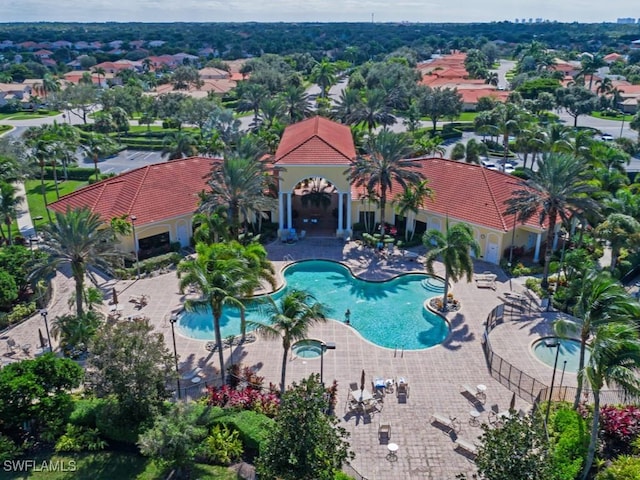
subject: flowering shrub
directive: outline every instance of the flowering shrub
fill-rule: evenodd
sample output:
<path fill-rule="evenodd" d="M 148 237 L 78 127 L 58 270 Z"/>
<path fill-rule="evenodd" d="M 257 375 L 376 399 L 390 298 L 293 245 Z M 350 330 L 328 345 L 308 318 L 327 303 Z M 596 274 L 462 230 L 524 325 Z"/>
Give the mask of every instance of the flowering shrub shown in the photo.
<path fill-rule="evenodd" d="M 640 433 L 640 408 L 631 405 L 620 407 L 606 405 L 601 408 L 600 424 L 607 447 L 615 451 L 627 451 L 631 443 Z"/>
<path fill-rule="evenodd" d="M 277 394 L 271 391 L 264 393 L 261 390 L 250 387 L 242 389 L 235 389 L 227 385 L 220 387 L 212 386 L 208 388 L 208 404 L 211 406 L 217 406 L 225 408 L 235 408 L 241 410 L 249 410 L 264 414 L 270 417 L 275 416 L 279 405 L 280 400 Z"/>

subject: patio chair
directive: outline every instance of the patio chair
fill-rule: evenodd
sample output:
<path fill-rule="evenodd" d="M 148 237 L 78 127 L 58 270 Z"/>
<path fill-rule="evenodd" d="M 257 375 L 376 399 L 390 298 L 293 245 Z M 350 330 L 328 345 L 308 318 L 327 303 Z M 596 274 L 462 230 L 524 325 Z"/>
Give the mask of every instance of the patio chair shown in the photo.
<path fill-rule="evenodd" d="M 184 374 L 179 377 L 183 380 L 190 380 L 197 376 L 198 374 L 202 372 L 202 368 L 198 367 L 195 368 L 189 372 Z"/>
<path fill-rule="evenodd" d="M 378 432 L 378 436 L 379 440 L 381 443 L 385 443 L 389 441 L 390 439 L 390 433 L 391 429 L 390 425 L 386 424 L 381 424 L 379 427 Z"/>
<path fill-rule="evenodd" d="M 16 353 L 19 349 L 20 345 L 16 343 L 14 339 L 10 338 L 8 338 L 6 344 L 7 342 L 7 354 L 11 355 Z"/>

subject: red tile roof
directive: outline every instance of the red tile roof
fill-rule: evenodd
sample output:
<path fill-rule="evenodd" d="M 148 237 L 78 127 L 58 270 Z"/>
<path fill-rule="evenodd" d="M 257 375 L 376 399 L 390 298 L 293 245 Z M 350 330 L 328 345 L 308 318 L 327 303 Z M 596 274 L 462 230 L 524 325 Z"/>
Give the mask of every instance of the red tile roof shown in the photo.
<path fill-rule="evenodd" d="M 207 188 L 206 179 L 217 159 L 198 157 L 191 157 L 142 167 L 85 187 L 65 196 L 50 205 L 52 210 L 64 213 L 68 207 L 72 210 L 86 206 L 106 221 L 121 215 L 133 215 L 137 217 L 136 224 L 143 225 L 195 212 L 199 202 L 198 193 Z"/>
<path fill-rule="evenodd" d="M 356 156 L 355 148 L 350 128 L 322 117 L 316 116 L 289 126 L 285 129 L 275 156 L 273 164 L 284 165 L 349 165 Z"/>
<path fill-rule="evenodd" d="M 423 206 L 424 210 L 457 220 L 502 231 L 509 231 L 514 227 L 514 216 L 505 214 L 506 206 L 504 202 L 519 188 L 518 179 L 508 174 L 488 169 L 478 165 L 437 158 L 429 158 L 423 160 L 419 169 L 428 181 L 428 185 L 434 192 L 433 200 L 426 200 Z M 352 187 L 352 195 L 354 199 L 361 198 L 362 187 Z M 539 229 L 538 216 L 534 216 L 525 224 Z M 392 188 L 391 197 L 401 191 L 401 187 L 397 183 Z"/>
<path fill-rule="evenodd" d="M 506 102 L 510 92 L 496 90 L 490 86 L 489 88 L 475 89 L 458 89 L 458 92 L 462 95 L 463 103 L 473 104 L 477 104 L 478 100 L 483 97 L 488 97 L 492 98 L 497 101 Z"/>

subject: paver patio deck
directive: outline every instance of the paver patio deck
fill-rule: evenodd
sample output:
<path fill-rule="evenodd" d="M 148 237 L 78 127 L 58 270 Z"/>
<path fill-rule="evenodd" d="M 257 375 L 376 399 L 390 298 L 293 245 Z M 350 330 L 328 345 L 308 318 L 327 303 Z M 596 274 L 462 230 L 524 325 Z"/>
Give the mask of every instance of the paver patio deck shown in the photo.
<path fill-rule="evenodd" d="M 369 480 L 395 478 L 412 479 L 454 479 L 457 473 L 475 471 L 474 463 L 453 449 L 455 437 L 428 423 L 430 416 L 435 413 L 457 417 L 462 425 L 459 437 L 473 443 L 481 433 L 481 428 L 469 424 L 469 412 L 474 407 L 464 395 L 462 384 L 488 386 L 486 404 L 480 407 L 480 422 L 487 422 L 487 410 L 495 403 L 505 410 L 513 394 L 490 376 L 481 345 L 483 323 L 490 311 L 504 299 L 503 293 L 510 290 L 522 291 L 523 287 L 515 282 L 511 283 L 495 265 L 477 261 L 476 271 L 492 271 L 498 274 L 497 291 L 477 288 L 474 283 L 460 282 L 453 286 L 453 292 L 463 305 L 459 311 L 448 315 L 452 332 L 442 345 L 419 351 L 397 351 L 376 346 L 362 338 L 355 329 L 339 321 L 331 321 L 312 328 L 309 337 L 334 342 L 337 349 L 326 352 L 324 359 L 324 382 L 338 381 L 338 399 L 337 412 L 342 424 L 351 434 L 350 443 L 357 456 L 351 465 Z M 290 261 L 313 258 L 343 261 L 361 278 L 378 280 L 411 270 L 425 272 L 419 258 L 403 258 L 383 259 L 352 241 L 347 244 L 335 239 L 310 237 L 294 245 L 275 243 L 267 247 L 269 256 L 278 270 Z M 123 317 L 139 314 L 149 317 L 153 325 L 164 334 L 168 347 L 172 350 L 169 317 L 178 310 L 185 298 L 177 290 L 178 282 L 174 271 L 165 274 L 133 281 L 106 280 L 100 285 L 108 299 L 115 286 L 123 312 Z M 550 384 L 552 369 L 535 359 L 529 352 L 530 342 L 546 333 L 551 314 L 536 313 L 519 322 L 506 322 L 491 332 L 491 342 L 496 352 L 544 383 Z M 364 368 L 368 386 L 374 377 L 392 378 L 405 377 L 411 386 L 407 403 L 400 403 L 393 394 L 385 397 L 382 412 L 369 417 L 348 414 L 345 408 L 349 383 L 358 381 Z M 280 342 L 259 340 L 233 349 L 231 361 L 254 367 L 266 382 L 279 383 L 282 348 Z M 214 378 L 218 356 L 204 349 L 206 342 L 185 337 L 176 332 L 177 348 L 183 372 L 200 366 L 207 377 Z M 73 281 L 59 272 L 55 282 L 55 293 L 49 308 L 49 320 L 68 311 L 67 300 L 73 292 Z M 10 337 L 21 343 L 38 344 L 38 328 L 45 329 L 39 315 L 4 333 L 3 339 Z M 293 382 L 319 371 L 320 359 L 290 358 L 287 368 L 287 382 Z M 396 462 L 386 460 L 387 446 L 377 441 L 379 424 L 391 424 L 390 441 L 399 445 Z M 128 301 L 129 295 L 149 296 L 149 304 L 138 311 Z M 575 374 L 566 374 L 565 385 L 575 382 Z M 529 407 L 519 398 L 515 408 Z M 436 273 L 444 273 L 443 265 L 436 265 Z"/>

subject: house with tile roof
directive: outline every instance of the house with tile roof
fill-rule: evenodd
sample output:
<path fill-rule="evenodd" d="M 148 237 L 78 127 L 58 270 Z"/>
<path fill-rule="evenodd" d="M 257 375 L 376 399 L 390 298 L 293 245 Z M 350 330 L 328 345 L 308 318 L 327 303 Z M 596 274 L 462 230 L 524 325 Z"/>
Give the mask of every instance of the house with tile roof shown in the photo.
<path fill-rule="evenodd" d="M 363 188 L 350 184 L 347 173 L 357 155 L 349 127 L 321 117 L 313 117 L 287 127 L 270 165 L 278 187 L 278 208 L 269 215 L 277 219 L 280 238 L 287 238 L 292 228 L 309 236 L 351 237 L 355 223 L 380 222 L 380 213 L 375 204 L 367 201 Z M 208 175 L 219 160 L 201 157 L 192 157 L 142 167 L 88 186 L 65 196 L 50 205 L 51 210 L 60 212 L 85 206 L 101 216 L 105 222 L 124 215 L 135 219 L 135 236 L 122 239 L 122 251 L 133 252 L 136 245 L 141 256 L 176 242 L 186 247 L 190 243 L 193 229 L 192 217 L 198 206 L 199 193 L 208 189 L 207 183 Z M 474 165 L 438 158 L 421 158 L 419 170 L 428 180 L 435 196 L 426 200 L 417 213 L 409 213 L 407 218 L 396 214 L 389 222 L 401 227 L 416 220 L 416 235 L 429 229 L 444 230 L 447 223 L 465 222 L 470 224 L 481 248 L 480 259 L 496 264 L 512 244 L 532 252 L 535 260 L 539 258 L 544 231 L 535 217 L 521 225 L 513 215 L 505 215 L 505 202 L 517 187 L 513 176 Z M 399 184 L 394 184 L 389 194 L 390 199 L 402 190 Z"/>

